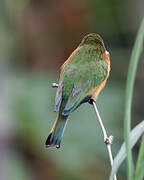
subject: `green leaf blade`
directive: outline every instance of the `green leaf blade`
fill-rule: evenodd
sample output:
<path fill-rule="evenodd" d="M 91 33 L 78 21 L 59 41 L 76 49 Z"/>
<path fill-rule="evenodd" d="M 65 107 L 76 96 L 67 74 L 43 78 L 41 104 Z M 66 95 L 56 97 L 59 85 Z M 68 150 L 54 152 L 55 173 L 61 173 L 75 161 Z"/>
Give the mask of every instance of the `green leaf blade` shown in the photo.
<path fill-rule="evenodd" d="M 116 174 L 116 173 L 118 169 L 125 159 L 127 154 L 126 149 L 126 145 L 124 142 L 121 147 L 114 160 L 113 166 L 111 172 L 109 180 L 113 180 L 114 174 Z M 133 147 L 137 142 L 140 137 L 144 132 L 144 120 L 140 123 L 134 128 L 133 129 L 130 134 L 130 149 L 134 148 Z"/>
<path fill-rule="evenodd" d="M 137 67 L 140 55 L 141 55 L 143 45 L 144 31 L 144 17 L 141 24 L 141 25 L 138 32 L 134 46 L 132 52 L 130 60 L 129 68 L 128 73 L 126 86 L 126 90 L 125 107 L 124 125 L 124 137 L 126 144 L 127 158 L 128 176 L 128 180 L 132 180 L 133 178 L 133 166 L 132 153 L 130 147 L 130 140 L 131 122 L 131 115 L 132 99 L 133 95 L 134 83 L 135 80 Z"/>
<path fill-rule="evenodd" d="M 143 135 L 140 148 L 139 154 L 136 167 L 136 171 L 134 180 L 142 180 L 144 177 L 144 135 Z"/>

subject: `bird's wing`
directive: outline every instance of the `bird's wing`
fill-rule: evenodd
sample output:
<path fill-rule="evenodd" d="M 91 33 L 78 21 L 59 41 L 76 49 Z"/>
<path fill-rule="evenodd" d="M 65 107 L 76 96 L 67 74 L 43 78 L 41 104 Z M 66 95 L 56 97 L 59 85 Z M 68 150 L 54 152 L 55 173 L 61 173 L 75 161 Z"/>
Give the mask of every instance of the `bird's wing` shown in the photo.
<path fill-rule="evenodd" d="M 72 111 L 76 109 L 76 108 L 88 94 L 87 94 L 90 89 L 94 87 L 98 86 L 105 80 L 107 73 L 107 62 L 106 64 L 104 60 L 104 63 L 100 64 L 98 64 L 95 66 L 89 66 L 88 68 L 84 68 L 86 67 L 85 65 L 83 69 L 82 65 L 77 72 L 76 70 L 75 73 L 73 76 L 73 78 L 71 78 L 73 82 L 73 87 L 68 99 L 65 107 L 62 113 L 64 116 L 69 115 Z"/>
<path fill-rule="evenodd" d="M 56 97 L 55 98 L 55 105 L 54 110 L 55 112 L 59 111 L 59 110 L 62 100 L 63 85 L 63 78 L 65 67 L 66 64 L 64 63 L 61 67 L 60 77 L 59 81 L 59 85 L 57 89 Z"/>
<path fill-rule="evenodd" d="M 88 80 L 87 83 L 80 87 L 81 86 L 76 86 L 76 83 L 74 83 L 71 94 L 70 95 L 67 102 L 65 107 L 62 113 L 64 116 L 68 115 L 79 105 L 81 101 L 85 98 L 86 94 L 90 88 L 90 87 L 92 83 L 92 81 L 90 80 Z"/>
<path fill-rule="evenodd" d="M 63 83 L 61 82 L 58 87 L 55 100 L 55 106 L 54 110 L 55 112 L 59 110 L 61 104 L 62 98 L 62 97 Z"/>

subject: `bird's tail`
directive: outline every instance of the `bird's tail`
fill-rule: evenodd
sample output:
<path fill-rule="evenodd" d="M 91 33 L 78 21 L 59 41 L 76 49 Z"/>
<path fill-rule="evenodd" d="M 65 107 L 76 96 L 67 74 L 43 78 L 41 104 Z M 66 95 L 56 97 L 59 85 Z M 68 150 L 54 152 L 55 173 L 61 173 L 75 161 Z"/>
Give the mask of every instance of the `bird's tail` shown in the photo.
<path fill-rule="evenodd" d="M 45 144 L 46 146 L 46 148 L 51 147 L 53 147 L 60 148 L 60 144 L 64 131 L 66 125 L 68 120 L 68 116 L 64 116 L 59 114 L 56 119 L 49 135 L 47 139 Z"/>

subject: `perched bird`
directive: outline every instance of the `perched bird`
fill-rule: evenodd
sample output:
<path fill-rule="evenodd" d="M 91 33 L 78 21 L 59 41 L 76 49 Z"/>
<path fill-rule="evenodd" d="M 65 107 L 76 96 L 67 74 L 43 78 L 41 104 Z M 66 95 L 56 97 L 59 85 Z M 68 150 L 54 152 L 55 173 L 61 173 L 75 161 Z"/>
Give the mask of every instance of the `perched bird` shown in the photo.
<path fill-rule="evenodd" d="M 79 46 L 74 51 L 62 66 L 61 69 L 59 83 L 56 95 L 55 102 L 55 111 L 58 111 L 58 114 L 51 131 L 47 139 L 45 144 L 47 148 L 50 147 L 54 147 L 59 148 L 61 141 L 70 113 L 74 111 L 77 107 L 83 103 L 89 102 L 92 99 L 96 99 L 104 86 L 106 82 L 109 75 L 110 69 L 110 61 L 109 54 L 106 50 L 102 38 L 97 34 L 92 33 L 85 36 L 82 40 Z"/>

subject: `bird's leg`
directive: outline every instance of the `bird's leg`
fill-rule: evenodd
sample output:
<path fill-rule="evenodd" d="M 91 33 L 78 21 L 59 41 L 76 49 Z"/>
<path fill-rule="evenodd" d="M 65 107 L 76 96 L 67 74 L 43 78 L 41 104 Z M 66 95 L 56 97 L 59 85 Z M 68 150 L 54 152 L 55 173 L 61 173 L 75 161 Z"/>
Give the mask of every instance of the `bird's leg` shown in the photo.
<path fill-rule="evenodd" d="M 106 130 L 104 126 L 101 118 L 96 105 L 96 101 L 94 99 L 90 99 L 89 103 L 92 104 L 93 104 L 94 109 L 98 118 L 98 120 L 102 130 L 104 138 L 104 143 L 106 144 L 107 148 L 107 150 L 111 166 L 112 168 L 113 164 L 113 159 L 111 149 L 111 145 L 113 140 L 113 136 L 109 136 L 108 138 L 106 131 Z M 114 176 L 114 180 L 117 180 L 117 178 L 115 174 Z"/>
<path fill-rule="evenodd" d="M 52 88 L 58 88 L 59 86 L 60 85 L 56 83 L 52 83 Z"/>

